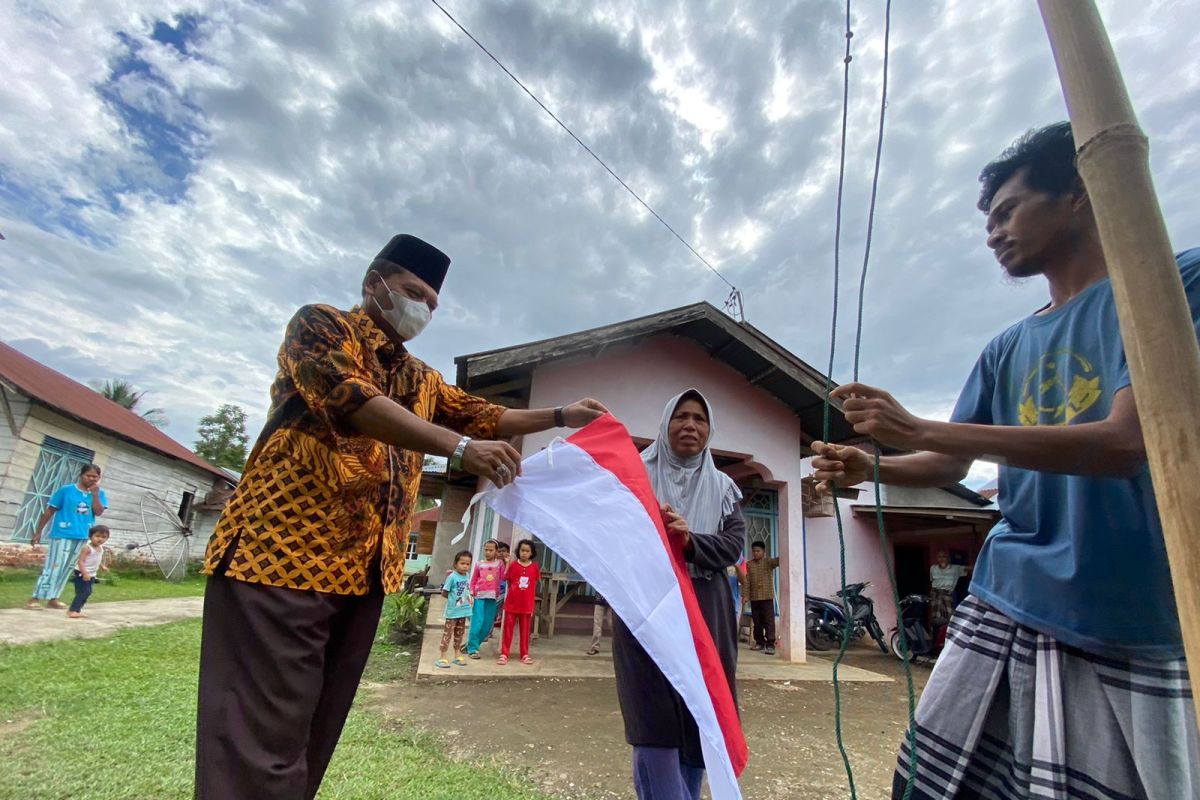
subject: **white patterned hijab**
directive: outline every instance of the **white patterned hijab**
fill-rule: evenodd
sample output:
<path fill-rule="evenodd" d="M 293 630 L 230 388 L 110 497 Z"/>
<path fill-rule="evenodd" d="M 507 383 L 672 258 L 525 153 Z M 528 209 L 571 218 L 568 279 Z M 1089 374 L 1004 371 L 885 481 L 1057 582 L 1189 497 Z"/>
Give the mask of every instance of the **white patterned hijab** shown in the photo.
<path fill-rule="evenodd" d="M 643 451 L 642 456 L 653 490 L 660 503 L 668 504 L 683 516 L 692 532 L 702 534 L 717 533 L 722 519 L 731 512 L 743 496 L 733 480 L 717 468 L 710 452 L 710 445 L 716 433 L 716 425 L 712 407 L 699 391 L 693 388 L 678 394 L 667 403 L 661 419 L 658 437 Z M 696 399 L 704 406 L 709 419 L 709 436 L 701 452 L 691 457 L 681 457 L 670 449 L 668 433 L 670 421 L 679 404 L 686 399 Z"/>

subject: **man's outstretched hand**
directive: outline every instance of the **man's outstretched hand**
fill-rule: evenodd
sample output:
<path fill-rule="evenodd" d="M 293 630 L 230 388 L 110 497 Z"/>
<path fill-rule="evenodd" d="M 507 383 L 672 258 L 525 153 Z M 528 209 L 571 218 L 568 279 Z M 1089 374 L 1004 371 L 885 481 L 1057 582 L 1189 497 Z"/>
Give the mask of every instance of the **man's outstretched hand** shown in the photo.
<path fill-rule="evenodd" d="M 843 415 L 857 433 L 870 436 L 882 444 L 902 450 L 923 450 L 922 439 L 926 431 L 927 422 L 911 414 L 886 391 L 860 383 L 850 383 L 839 386 L 831 392 L 831 397 L 842 400 Z"/>
<path fill-rule="evenodd" d="M 597 400 L 590 398 L 586 398 L 563 407 L 563 419 L 567 427 L 574 428 L 581 428 L 608 412 L 607 408 Z"/>
<path fill-rule="evenodd" d="M 813 441 L 811 448 L 815 454 L 813 477 L 818 481 L 817 491 L 823 494 L 831 492 L 833 488 L 853 486 L 871 479 L 873 472 L 873 456 L 855 447 L 828 444 L 820 441 Z"/>

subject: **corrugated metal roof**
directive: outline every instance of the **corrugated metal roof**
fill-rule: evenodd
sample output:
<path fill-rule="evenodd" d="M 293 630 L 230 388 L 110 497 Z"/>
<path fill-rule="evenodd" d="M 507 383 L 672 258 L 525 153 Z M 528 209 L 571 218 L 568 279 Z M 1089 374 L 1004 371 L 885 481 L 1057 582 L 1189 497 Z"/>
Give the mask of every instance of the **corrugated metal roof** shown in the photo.
<path fill-rule="evenodd" d="M 0 342 L 0 378 L 18 392 L 43 405 L 72 419 L 168 457 L 188 463 L 226 481 L 231 477 L 223 470 L 209 463 L 133 412 L 109 400 L 98 392 L 24 355 L 4 342 Z"/>

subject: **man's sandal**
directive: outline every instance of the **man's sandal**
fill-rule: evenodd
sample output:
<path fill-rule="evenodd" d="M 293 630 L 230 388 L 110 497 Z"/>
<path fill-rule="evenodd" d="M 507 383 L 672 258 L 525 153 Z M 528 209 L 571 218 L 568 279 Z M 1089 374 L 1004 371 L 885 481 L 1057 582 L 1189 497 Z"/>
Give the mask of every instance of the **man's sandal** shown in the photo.
<path fill-rule="evenodd" d="M 467 661 L 459 655 L 458 657 L 454 658 L 452 662 L 454 665 L 461 666 L 467 666 Z"/>
<path fill-rule="evenodd" d="M 441 669 L 446 669 L 450 668 L 450 664 L 445 658 L 440 658 L 434 662 L 434 667 Z"/>

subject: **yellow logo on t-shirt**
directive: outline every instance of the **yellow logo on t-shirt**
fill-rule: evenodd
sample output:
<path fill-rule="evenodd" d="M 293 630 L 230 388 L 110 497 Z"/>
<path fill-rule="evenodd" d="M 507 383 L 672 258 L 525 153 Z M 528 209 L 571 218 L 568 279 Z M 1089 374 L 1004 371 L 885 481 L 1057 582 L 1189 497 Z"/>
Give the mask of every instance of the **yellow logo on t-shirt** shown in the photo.
<path fill-rule="evenodd" d="M 1019 407 L 1019 421 L 1022 426 L 1067 424 L 1093 406 L 1101 396 L 1100 380 L 1091 361 L 1066 348 L 1045 353 L 1026 377 L 1022 389 L 1022 400 Z"/>

